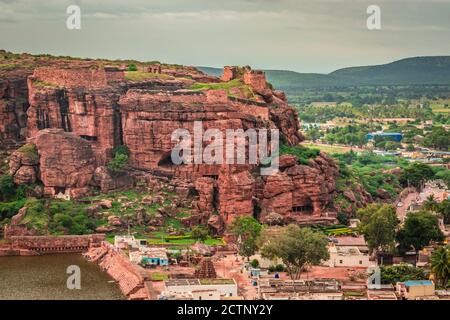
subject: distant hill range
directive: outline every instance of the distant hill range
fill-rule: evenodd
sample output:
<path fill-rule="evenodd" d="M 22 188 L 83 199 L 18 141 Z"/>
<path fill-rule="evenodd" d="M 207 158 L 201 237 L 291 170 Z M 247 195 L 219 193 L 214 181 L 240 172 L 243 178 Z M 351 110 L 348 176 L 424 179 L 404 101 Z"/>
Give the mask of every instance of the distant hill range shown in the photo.
<path fill-rule="evenodd" d="M 373 85 L 450 85 L 450 56 L 434 56 L 432 57 L 418 57 L 408 58 L 386 64 L 370 66 L 350 67 L 337 70 L 328 74 L 308 73 L 300 73 L 292 71 L 274 70 L 265 70 L 268 79 L 275 87 L 288 92 L 296 91 L 301 89 L 312 88 L 343 87 Z M 197 68 L 210 75 L 221 76 L 223 69 L 207 67 L 199 67 Z"/>

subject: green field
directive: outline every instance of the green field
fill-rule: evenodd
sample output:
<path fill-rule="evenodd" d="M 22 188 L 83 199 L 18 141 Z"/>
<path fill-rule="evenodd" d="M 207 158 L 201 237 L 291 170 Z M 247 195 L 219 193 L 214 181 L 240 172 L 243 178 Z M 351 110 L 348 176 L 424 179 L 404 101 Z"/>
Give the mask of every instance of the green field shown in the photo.
<path fill-rule="evenodd" d="M 302 145 L 309 148 L 313 148 L 318 149 L 322 151 L 330 154 L 337 153 L 342 153 L 340 154 L 346 153 L 350 151 L 350 147 L 345 147 L 332 145 L 328 145 L 310 143 L 302 144 Z"/>

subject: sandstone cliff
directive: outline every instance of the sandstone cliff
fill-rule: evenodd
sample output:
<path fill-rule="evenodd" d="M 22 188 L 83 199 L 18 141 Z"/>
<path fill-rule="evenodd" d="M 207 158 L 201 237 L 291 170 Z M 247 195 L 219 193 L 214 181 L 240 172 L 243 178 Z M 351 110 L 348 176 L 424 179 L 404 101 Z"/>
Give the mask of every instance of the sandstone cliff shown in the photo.
<path fill-rule="evenodd" d="M 195 121 L 202 121 L 202 131 L 213 128 L 225 133 L 226 129 L 275 128 L 280 130 L 282 143 L 293 146 L 302 141 L 297 113 L 287 102 L 284 93 L 272 89 L 266 81 L 264 73 L 248 68 L 226 67 L 222 79 L 207 76 L 192 67 L 175 67 L 156 65 L 139 65 L 139 71 L 131 72 L 117 63 L 111 66 L 91 61 L 59 61 L 54 64 L 37 59 L 38 63 L 32 73 L 28 69 L 22 73 L 20 90 L 12 90 L 11 79 L 0 83 L 0 94 L 11 101 L 0 103 L 0 134 L 4 142 L 6 138 L 21 144 L 25 135 L 28 139 L 28 144 L 36 146 L 38 157 L 31 160 L 18 150 L 11 158 L 10 171 L 16 183 L 23 184 L 42 181 L 46 195 L 53 196 L 62 193 L 72 197 L 87 195 L 94 184 L 105 191 L 130 183 L 116 184 L 104 167 L 113 156 L 112 149 L 125 144 L 130 152 L 128 166 L 135 176 L 141 172 L 170 180 L 183 194 L 197 197 L 196 206 L 200 220 L 221 231 L 236 215 L 252 215 L 262 220 L 269 214 L 276 213 L 285 221 L 334 220 L 323 211 L 335 191 L 335 181 L 338 171 L 333 161 L 324 154 L 310 160 L 309 165 L 299 164 L 295 156 L 285 156 L 280 159 L 281 170 L 274 176 L 259 176 L 259 164 L 226 165 L 212 164 L 173 164 L 170 156 L 174 143 L 171 139 L 172 132 L 180 128 L 193 131 Z M 22 86 L 27 75 L 26 87 Z M 25 93 L 28 99 L 21 100 Z M 22 113 L 18 112 L 22 103 Z"/>

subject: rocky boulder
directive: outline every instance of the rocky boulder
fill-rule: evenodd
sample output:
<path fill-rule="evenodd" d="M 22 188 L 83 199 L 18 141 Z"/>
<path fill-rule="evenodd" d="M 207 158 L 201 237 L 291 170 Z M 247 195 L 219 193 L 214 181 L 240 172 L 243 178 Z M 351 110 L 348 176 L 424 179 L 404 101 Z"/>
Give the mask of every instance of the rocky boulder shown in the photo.
<path fill-rule="evenodd" d="M 94 173 L 95 165 L 95 158 L 89 143 L 81 138 L 71 133 L 58 129 L 45 129 L 38 132 L 36 136 L 29 140 L 36 146 L 39 157 L 39 179 L 43 183 L 45 192 L 49 195 L 55 195 L 59 192 L 67 192 L 74 197 L 80 196 L 85 193 Z M 20 169 L 14 174 L 24 181 L 31 181 L 36 180 L 31 169 Z M 17 166 L 17 157 L 15 157 L 11 166 L 11 170 Z M 29 162 L 25 162 L 25 166 L 19 168 L 30 167 Z M 24 158 L 20 157 L 20 163 L 24 164 Z"/>
<path fill-rule="evenodd" d="M 15 183 L 19 185 L 30 184 L 34 183 L 37 181 L 39 169 L 38 170 L 39 162 L 39 157 L 37 149 L 34 144 L 29 143 L 21 147 L 12 154 L 9 161 L 9 172 L 12 177 Z"/>

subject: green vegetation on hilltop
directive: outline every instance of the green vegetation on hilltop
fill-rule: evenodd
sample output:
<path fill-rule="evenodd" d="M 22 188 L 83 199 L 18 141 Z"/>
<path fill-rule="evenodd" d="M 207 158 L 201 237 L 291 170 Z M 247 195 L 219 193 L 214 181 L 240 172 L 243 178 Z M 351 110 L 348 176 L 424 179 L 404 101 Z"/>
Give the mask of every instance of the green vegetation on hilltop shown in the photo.
<path fill-rule="evenodd" d="M 319 155 L 320 151 L 320 150 L 312 148 L 308 148 L 300 145 L 296 146 L 292 146 L 284 145 L 284 144 L 280 146 L 279 150 L 279 154 L 280 156 L 285 155 L 287 154 L 296 156 L 299 164 L 308 165 L 310 159 L 314 159 L 315 158 Z"/>
<path fill-rule="evenodd" d="M 204 91 L 205 90 L 226 90 L 229 96 L 236 97 L 236 91 L 244 96 L 248 99 L 253 99 L 255 96 L 251 87 L 243 83 L 242 79 L 234 79 L 227 82 L 209 83 L 197 83 L 193 84 L 190 88 L 192 90 Z"/>
<path fill-rule="evenodd" d="M 346 190 L 353 190 L 358 185 L 362 186 L 364 190 L 370 193 L 372 197 L 377 198 L 379 189 L 387 190 L 394 198 L 402 189 L 398 177 L 394 174 L 387 171 L 398 166 L 403 167 L 407 165 L 407 161 L 397 157 L 392 157 L 380 156 L 373 153 L 367 152 L 361 154 L 357 154 L 353 152 L 342 154 L 334 154 L 333 156 L 338 162 L 340 170 L 340 176 L 337 181 L 337 190 L 343 192 Z"/>
<path fill-rule="evenodd" d="M 164 74 L 154 73 L 142 71 L 126 71 L 125 73 L 125 77 L 127 80 L 134 81 L 142 81 L 154 79 L 169 79 L 172 77 L 171 76 Z"/>

